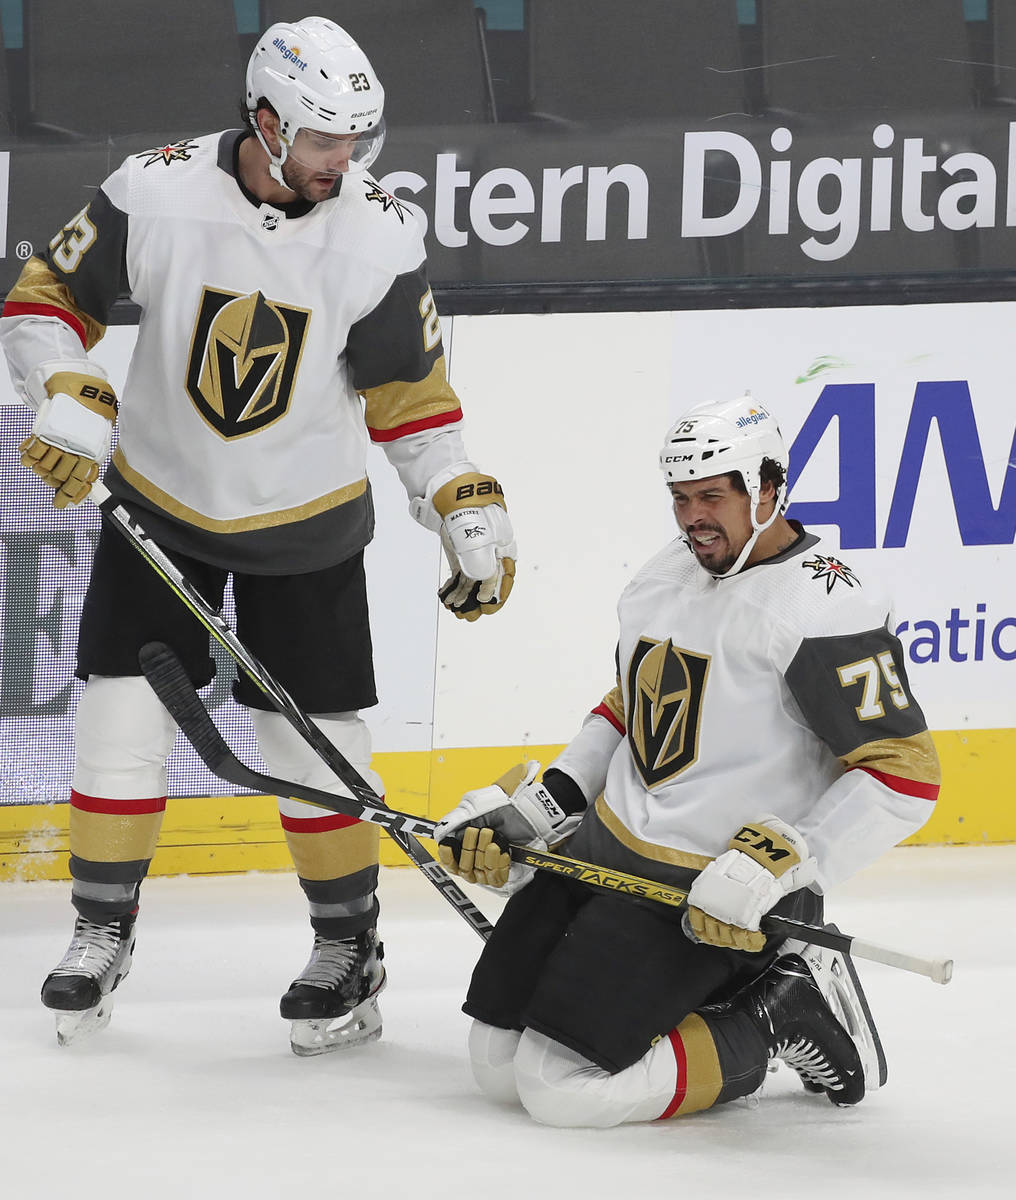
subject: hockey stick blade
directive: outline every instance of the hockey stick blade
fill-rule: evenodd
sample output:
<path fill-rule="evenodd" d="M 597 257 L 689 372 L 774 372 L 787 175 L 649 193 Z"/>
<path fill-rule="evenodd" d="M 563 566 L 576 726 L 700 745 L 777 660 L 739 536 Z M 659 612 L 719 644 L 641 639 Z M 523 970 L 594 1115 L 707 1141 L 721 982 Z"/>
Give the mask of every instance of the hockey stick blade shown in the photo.
<path fill-rule="evenodd" d="M 197 693 L 174 651 L 163 643 L 150 642 L 139 651 L 139 664 L 153 689 L 209 770 L 228 782 L 266 794 L 284 795 L 399 832 L 432 838 L 436 823 L 390 809 L 380 804 L 373 806 L 351 796 L 339 796 L 313 788 L 293 784 L 253 770 L 240 761 L 228 746 Z"/>
<path fill-rule="evenodd" d="M 209 770 L 231 783 L 265 794 L 282 795 L 394 831 L 433 838 L 436 822 L 346 795 L 335 795 L 290 781 L 278 779 L 256 771 L 242 763 L 229 748 L 190 681 L 174 651 L 160 642 L 147 643 L 138 654 L 141 667 L 152 687 Z M 680 908 L 687 898 L 686 890 L 565 856 L 514 845 L 508 848 L 514 862 L 577 880 L 592 887 L 619 892 L 634 898 Z M 928 960 L 869 943 L 835 930 L 769 915 L 761 922 L 765 932 L 819 945 L 922 975 L 944 984 L 951 978 L 952 960 Z"/>

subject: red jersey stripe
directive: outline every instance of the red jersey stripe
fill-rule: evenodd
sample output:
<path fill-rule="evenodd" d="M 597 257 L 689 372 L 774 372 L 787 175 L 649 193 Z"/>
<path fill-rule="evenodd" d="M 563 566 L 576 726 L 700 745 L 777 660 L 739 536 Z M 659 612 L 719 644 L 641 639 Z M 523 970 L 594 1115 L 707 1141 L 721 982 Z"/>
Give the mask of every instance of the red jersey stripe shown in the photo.
<path fill-rule="evenodd" d="M 87 347 L 87 338 L 84 324 L 73 315 L 64 309 L 54 305 L 37 304 L 14 301 L 6 301 L 1 316 L 6 317 L 33 315 L 56 317 L 65 322 L 75 333 L 81 342 L 83 347 Z"/>
<path fill-rule="evenodd" d="M 379 429 L 368 427 L 369 436 L 373 442 L 379 443 L 389 442 L 428 429 L 438 428 L 445 425 L 461 421 L 462 417 L 461 407 L 451 411 L 430 417 L 408 422 L 389 429 Z"/>
<path fill-rule="evenodd" d="M 623 735 L 626 731 L 624 726 L 606 704 L 601 703 L 592 710 L 592 714 L 600 716 L 607 720 L 617 731 Z"/>
<path fill-rule="evenodd" d="M 922 782 L 884 772 L 865 766 L 850 768 L 863 770 L 897 793 L 913 796 L 935 802 L 940 790 L 940 785 Z"/>

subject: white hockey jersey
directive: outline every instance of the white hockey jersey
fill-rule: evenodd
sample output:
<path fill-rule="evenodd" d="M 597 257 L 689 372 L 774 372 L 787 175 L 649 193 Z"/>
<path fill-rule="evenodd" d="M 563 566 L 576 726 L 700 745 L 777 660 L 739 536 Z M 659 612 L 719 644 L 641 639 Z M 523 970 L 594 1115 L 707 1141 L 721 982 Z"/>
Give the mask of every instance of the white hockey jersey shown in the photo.
<path fill-rule="evenodd" d="M 87 372 L 86 352 L 101 337 L 117 295 L 128 294 L 141 308 L 138 337 L 120 407 L 118 445 L 105 481 L 114 495 L 141 509 L 145 525 L 163 544 L 230 569 L 283 574 L 317 569 L 348 558 L 371 539 L 373 515 L 365 464 L 368 435 L 386 448 L 410 495 L 422 495 L 428 478 L 464 458 L 459 401 L 447 383 L 438 317 L 426 277 L 422 232 L 414 216 L 366 175 L 345 175 L 337 196 L 316 205 L 301 201 L 280 207 L 262 203 L 243 188 L 236 165 L 243 131 L 233 130 L 132 155 L 104 184 L 94 200 L 53 241 L 45 255 L 29 261 L 5 306 L 0 332 L 16 388 L 40 362 L 80 358 Z"/>
<path fill-rule="evenodd" d="M 798 527 L 799 537 L 789 549 L 729 578 L 715 578 L 702 569 L 681 539 L 670 544 L 638 572 L 619 600 L 618 684 L 588 718 L 577 736 L 551 766 L 576 780 L 591 805 L 568 851 L 588 861 L 679 882 L 722 852 L 741 825 L 771 812 L 800 830 L 819 863 L 818 891 L 843 880 L 920 827 L 929 816 L 938 791 L 938 761 L 923 715 L 908 685 L 902 648 L 890 629 L 890 602 L 883 591 Z"/>

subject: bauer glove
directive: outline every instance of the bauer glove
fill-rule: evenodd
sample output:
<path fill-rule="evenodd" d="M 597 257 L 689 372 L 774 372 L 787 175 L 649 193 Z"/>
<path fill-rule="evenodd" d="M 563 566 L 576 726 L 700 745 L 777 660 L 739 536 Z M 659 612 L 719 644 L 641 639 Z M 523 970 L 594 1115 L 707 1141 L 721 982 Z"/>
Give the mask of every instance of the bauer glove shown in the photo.
<path fill-rule="evenodd" d="M 109 452 L 117 409 L 117 399 L 107 380 L 96 374 L 82 374 L 80 368 L 84 365 L 96 370 L 92 363 L 46 363 L 26 380 L 26 393 L 38 411 L 30 435 L 19 445 L 20 461 L 54 489 L 53 505 L 59 510 L 84 500 L 99 474 L 100 464 Z"/>
<path fill-rule="evenodd" d="M 471 882 L 498 889 L 515 890 L 532 876 L 532 868 L 512 863 L 507 846 L 514 844 L 544 851 L 561 841 L 572 832 L 581 816 L 566 813 L 543 784 L 535 780 L 541 764 L 532 760 L 515 767 L 490 786 L 465 793 L 460 803 L 439 822 L 434 833 L 441 863 L 451 872 Z"/>
<path fill-rule="evenodd" d="M 761 917 L 786 895 L 810 883 L 815 878 L 817 863 L 813 857 L 809 857 L 805 840 L 798 831 L 775 816 L 770 815 L 742 827 L 730 841 L 728 850 L 707 865 L 696 878 L 689 890 L 683 928 L 692 941 L 756 953 L 765 946 L 766 937 L 760 930 Z"/>
<path fill-rule="evenodd" d="M 452 574 L 439 590 L 440 601 L 457 617 L 473 622 L 483 614 L 497 612 L 506 601 L 513 586 L 517 548 L 501 487 L 494 478 L 476 472 L 471 465 L 463 463 L 439 473 L 428 485 L 425 496 L 412 501 L 410 509 L 415 519 L 439 534 Z"/>

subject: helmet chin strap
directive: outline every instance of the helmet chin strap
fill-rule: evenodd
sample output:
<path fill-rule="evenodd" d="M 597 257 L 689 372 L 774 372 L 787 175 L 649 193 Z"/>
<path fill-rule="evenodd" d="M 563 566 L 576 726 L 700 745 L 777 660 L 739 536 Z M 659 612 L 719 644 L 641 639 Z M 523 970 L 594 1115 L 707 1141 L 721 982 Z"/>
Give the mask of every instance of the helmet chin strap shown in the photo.
<path fill-rule="evenodd" d="M 256 119 L 256 114 L 252 114 L 252 124 L 255 135 L 268 157 L 268 168 L 271 178 L 280 185 L 288 187 L 283 177 L 282 168 L 288 154 L 287 146 L 283 140 L 279 138 L 281 153 L 277 156 L 271 151 Z"/>
<path fill-rule="evenodd" d="M 774 508 L 768 519 L 759 523 L 756 515 L 760 503 L 759 486 L 754 486 L 750 494 L 750 512 L 753 531 L 733 564 L 724 572 L 713 571 L 705 567 L 708 573 L 719 579 L 730 577 L 741 570 L 762 532 L 771 526 L 782 511 L 782 505 L 786 492 L 785 486 L 781 487 L 774 498 Z"/>

